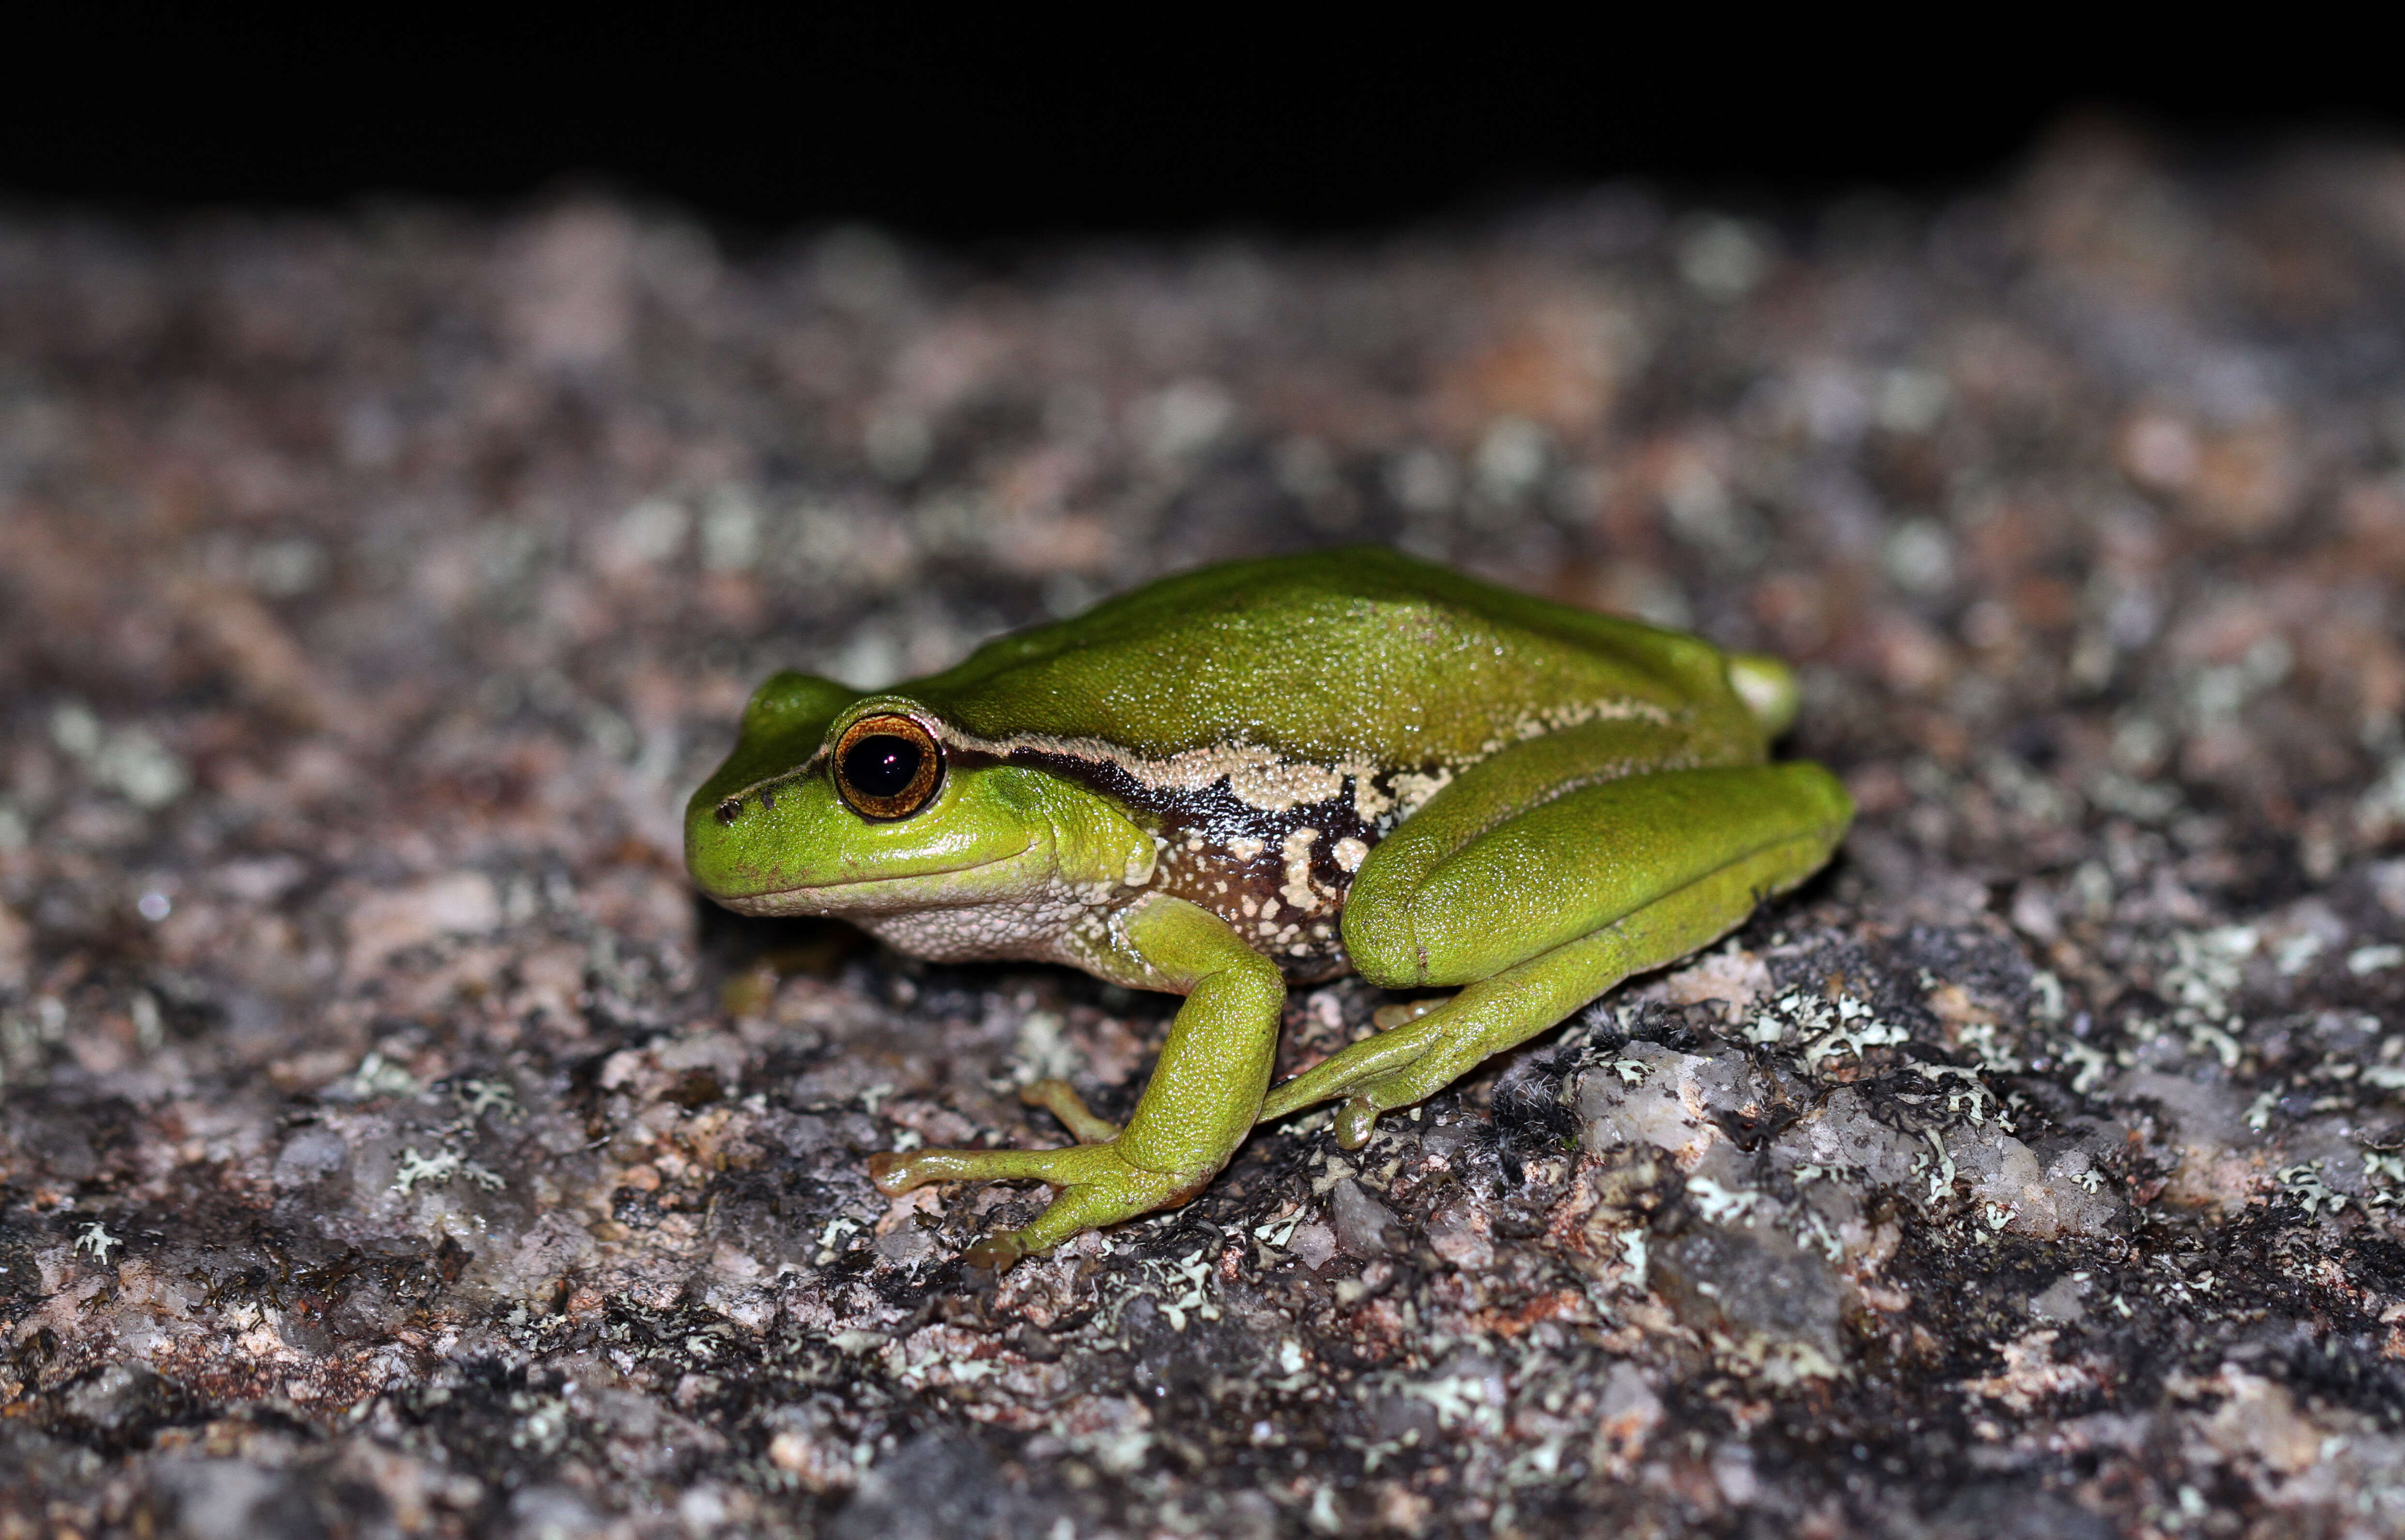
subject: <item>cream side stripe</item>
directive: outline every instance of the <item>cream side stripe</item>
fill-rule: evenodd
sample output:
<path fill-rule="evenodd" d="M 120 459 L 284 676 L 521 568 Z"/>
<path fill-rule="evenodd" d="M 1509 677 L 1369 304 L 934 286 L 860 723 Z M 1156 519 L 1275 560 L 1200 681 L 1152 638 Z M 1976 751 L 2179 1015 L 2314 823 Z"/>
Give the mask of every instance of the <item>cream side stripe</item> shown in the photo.
<path fill-rule="evenodd" d="M 1368 823 L 1398 808 L 1406 818 L 1450 781 L 1454 773 L 1514 743 L 1599 721 L 1639 720 L 1668 726 L 1673 714 L 1651 702 L 1624 697 L 1547 707 L 1521 720 L 1510 735 L 1488 739 L 1477 753 L 1428 773 L 1404 770 L 1392 777 L 1392 794 L 1374 784 L 1383 768 L 1367 761 L 1341 760 L 1331 764 L 1288 759 L 1273 749 L 1243 743 L 1191 749 L 1163 759 L 1144 757 L 1100 739 L 1024 734 L 999 740 L 978 737 L 940 720 L 919 719 L 948 747 L 1006 760 L 1018 752 L 1047 754 L 1084 763 L 1111 764 L 1150 791 L 1202 791 L 1225 777 L 1234 797 L 1259 811 L 1283 812 L 1329 800 L 1352 778 L 1356 811 Z M 801 765 L 752 783 L 722 798 L 722 806 L 808 774 L 827 755 L 823 744 Z"/>
<path fill-rule="evenodd" d="M 1259 811 L 1285 812 L 1335 797 L 1348 777 L 1354 781 L 1357 811 L 1370 822 L 1399 804 L 1407 815 L 1450 780 L 1455 766 L 1442 766 L 1432 775 L 1405 771 L 1395 777 L 1397 796 L 1379 791 L 1373 783 L 1384 768 L 1368 761 L 1340 760 L 1331 764 L 1288 759 L 1274 749 L 1245 743 L 1203 747 L 1161 758 L 1146 758 L 1103 740 L 1024 734 L 999 740 L 979 737 L 942 722 L 936 733 L 949 746 L 1002 759 L 1022 751 L 1113 765 L 1150 791 L 1201 791 L 1225 777 L 1235 797 Z M 1493 739 L 1481 747 L 1480 759 L 1515 741 L 1600 721 L 1640 720 L 1668 725 L 1672 713 L 1649 701 L 1616 698 L 1546 708 L 1522 721 L 1512 736 Z"/>

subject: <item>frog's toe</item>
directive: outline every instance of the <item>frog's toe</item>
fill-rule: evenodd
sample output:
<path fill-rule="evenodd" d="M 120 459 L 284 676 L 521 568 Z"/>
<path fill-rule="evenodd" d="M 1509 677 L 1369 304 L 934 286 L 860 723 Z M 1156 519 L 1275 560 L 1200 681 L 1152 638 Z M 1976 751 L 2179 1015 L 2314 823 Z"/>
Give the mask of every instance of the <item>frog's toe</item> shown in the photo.
<path fill-rule="evenodd" d="M 1111 1143 L 1088 1143 L 1046 1150 L 936 1148 L 907 1152 L 886 1152 L 869 1157 L 869 1176 L 879 1191 L 894 1197 L 935 1182 L 1035 1181 L 1060 1187 L 1104 1186 L 1112 1188 L 1140 1186 L 1154 1174 L 1139 1171 L 1120 1157 Z"/>
<path fill-rule="evenodd" d="M 1423 1100 L 1448 1082 L 1415 1073 L 1407 1069 L 1369 1081 L 1349 1096 L 1337 1113 L 1332 1132 L 1339 1147 L 1348 1151 L 1363 1148 L 1374 1135 L 1377 1119 L 1383 1113 L 1403 1109 Z"/>
<path fill-rule="evenodd" d="M 1182 1203 L 1206 1184 L 1214 1170 L 1161 1172 L 1136 1166 L 1123 1156 L 1113 1143 L 1090 1143 L 1052 1150 L 929 1150 L 872 1155 L 869 1173 L 879 1190 L 894 1196 L 935 1181 L 1034 1180 L 1055 1187 L 1055 1200 L 1030 1225 L 986 1237 L 963 1253 L 969 1267 L 999 1272 L 1024 1256 L 1046 1251 L 1083 1231 Z"/>
<path fill-rule="evenodd" d="M 938 1148 L 907 1152 L 884 1152 L 869 1156 L 868 1170 L 872 1183 L 886 1196 L 898 1196 L 932 1183 L 962 1181 L 1032 1180 L 1058 1183 L 1066 1179 L 1056 1172 L 1062 1157 L 1074 1156 L 1085 1146 L 1074 1146 L 1061 1150 L 978 1150 Z"/>
<path fill-rule="evenodd" d="M 1337 1113 L 1334 1126 L 1334 1138 L 1340 1148 L 1348 1151 L 1357 1150 L 1368 1144 L 1375 1130 L 1375 1124 L 1381 1109 L 1371 1096 L 1365 1093 L 1349 1098 Z"/>
<path fill-rule="evenodd" d="M 913 1167 L 913 1156 L 903 1152 L 888 1151 L 872 1155 L 867 1161 L 869 1178 L 879 1192 L 891 1197 L 903 1195 L 936 1178 L 931 1175 L 918 1173 Z"/>
<path fill-rule="evenodd" d="M 968 1268 L 998 1274 L 1005 1271 L 1034 1250 L 1022 1239 L 1023 1231 L 1011 1230 L 996 1232 L 974 1242 L 962 1254 L 962 1262 Z"/>

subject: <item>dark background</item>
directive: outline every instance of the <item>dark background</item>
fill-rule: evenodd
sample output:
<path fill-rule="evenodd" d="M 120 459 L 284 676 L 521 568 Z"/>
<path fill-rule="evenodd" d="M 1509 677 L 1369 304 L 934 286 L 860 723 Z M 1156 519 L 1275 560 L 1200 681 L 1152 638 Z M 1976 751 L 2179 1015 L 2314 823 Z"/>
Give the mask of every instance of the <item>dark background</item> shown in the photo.
<path fill-rule="evenodd" d="M 22 207 L 97 206 L 141 217 L 215 207 L 331 209 L 395 194 L 496 206 L 574 184 L 680 205 L 740 236 L 856 219 L 952 244 L 1097 231 L 1168 233 L 1233 228 L 1312 235 L 1484 210 L 1564 188 L 1633 176 L 1669 191 L 1800 204 L 1864 188 L 1935 192 L 2003 173 L 2059 124 L 2103 114 L 2204 157 L 2289 136 L 2395 135 L 2405 109 L 2364 42 L 2294 18 L 2276 33 L 2230 39 L 2217 57 L 2185 32 L 2120 41 L 2041 17 L 1962 14 L 1855 35 L 1747 21 L 1716 27 L 1613 22 L 1565 33 L 1503 13 L 1449 10 L 1439 25 L 1349 33 L 1232 13 L 1133 12 L 1067 27 L 915 14 L 644 15 L 641 20 L 515 20 L 413 8 L 396 18 L 246 18 L 101 5 L 18 40 L 16 79 L 0 108 L 0 199 Z"/>

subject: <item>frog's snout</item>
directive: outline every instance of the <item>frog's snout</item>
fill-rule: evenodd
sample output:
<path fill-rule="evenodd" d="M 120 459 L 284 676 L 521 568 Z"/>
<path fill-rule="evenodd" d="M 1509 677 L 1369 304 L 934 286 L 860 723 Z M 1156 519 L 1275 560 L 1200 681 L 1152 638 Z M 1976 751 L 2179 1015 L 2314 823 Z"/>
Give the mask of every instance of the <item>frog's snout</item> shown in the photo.
<path fill-rule="evenodd" d="M 732 826 L 742 815 L 744 804 L 748 792 L 737 792 L 723 799 L 715 805 L 714 816 L 722 826 Z M 776 788 L 772 785 L 762 785 L 756 791 L 763 812 L 773 811 L 776 800 Z"/>

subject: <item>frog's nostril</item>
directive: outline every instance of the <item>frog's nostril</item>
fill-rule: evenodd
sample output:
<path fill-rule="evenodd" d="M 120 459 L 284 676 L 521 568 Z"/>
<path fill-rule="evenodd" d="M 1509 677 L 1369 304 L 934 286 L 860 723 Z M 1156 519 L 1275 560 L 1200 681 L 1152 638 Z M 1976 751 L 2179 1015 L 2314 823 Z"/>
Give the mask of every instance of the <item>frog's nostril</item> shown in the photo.
<path fill-rule="evenodd" d="M 715 815 L 721 825 L 731 825 L 739 817 L 741 810 L 741 799 L 738 797 L 728 797 L 716 805 Z"/>

